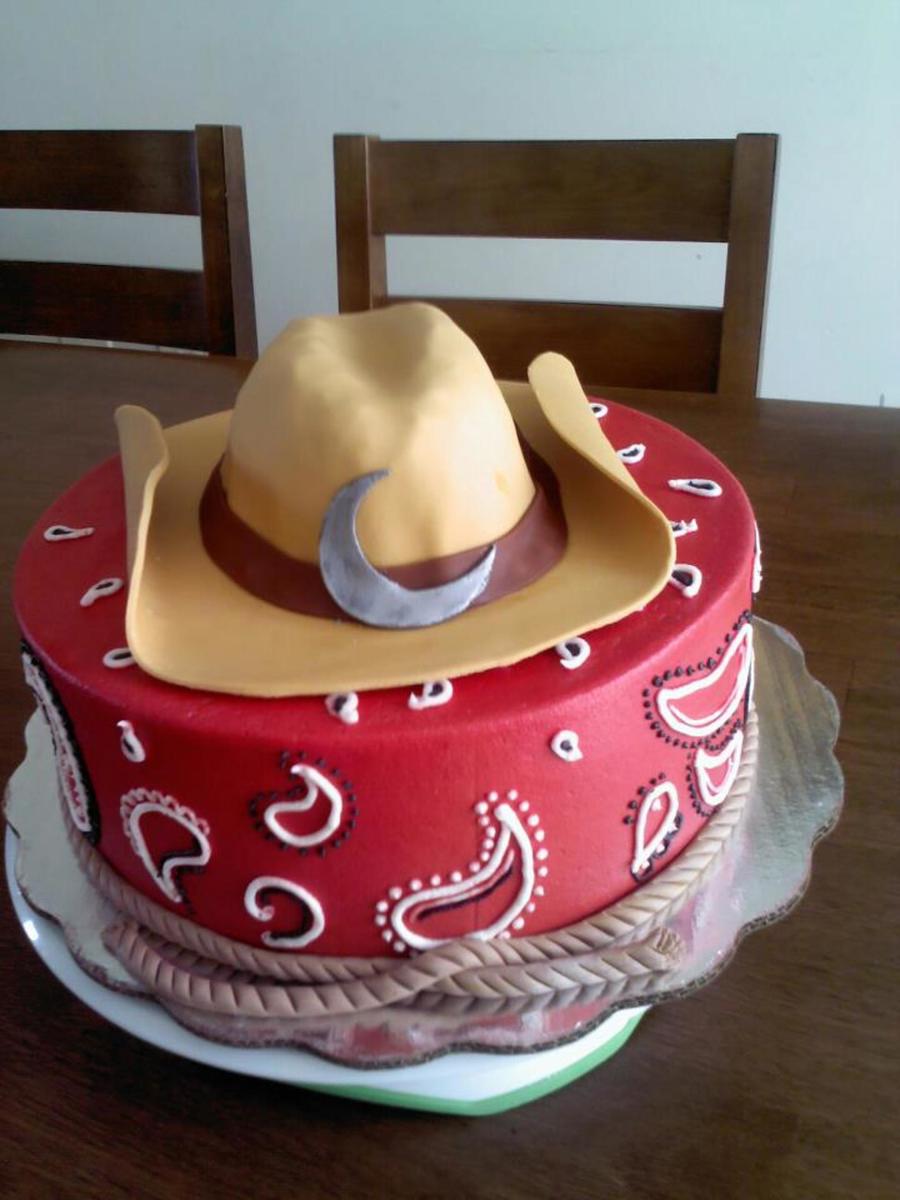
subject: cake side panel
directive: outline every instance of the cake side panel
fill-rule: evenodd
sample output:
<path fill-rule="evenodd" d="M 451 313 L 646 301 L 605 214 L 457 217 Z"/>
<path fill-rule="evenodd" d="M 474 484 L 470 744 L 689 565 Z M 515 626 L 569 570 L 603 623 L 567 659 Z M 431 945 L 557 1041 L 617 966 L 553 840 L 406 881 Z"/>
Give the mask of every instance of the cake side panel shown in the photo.
<path fill-rule="evenodd" d="M 709 627 L 674 636 L 666 657 L 637 667 L 604 691 L 489 724 L 464 740 L 423 732 L 377 741 L 307 739 L 299 726 L 293 739 L 249 739 L 239 745 L 193 729 L 188 711 L 181 727 L 129 721 L 124 709 L 56 677 L 51 685 L 100 819 L 82 829 L 119 874 L 151 900 L 210 929 L 249 944 L 327 954 L 373 955 L 427 949 L 451 938 L 516 936 L 553 930 L 594 913 L 632 891 L 689 845 L 726 792 L 730 748 L 738 755 L 749 682 L 751 636 L 745 610 L 725 596 Z M 706 756 L 698 777 L 697 755 Z"/>

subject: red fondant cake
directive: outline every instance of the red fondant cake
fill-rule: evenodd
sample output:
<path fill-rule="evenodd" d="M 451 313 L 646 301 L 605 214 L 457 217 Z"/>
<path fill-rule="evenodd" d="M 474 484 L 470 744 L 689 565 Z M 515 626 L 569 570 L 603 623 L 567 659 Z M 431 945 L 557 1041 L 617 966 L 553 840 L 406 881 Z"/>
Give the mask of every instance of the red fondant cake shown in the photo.
<path fill-rule="evenodd" d="M 407 956 L 458 938 L 507 939 L 560 929 L 624 898 L 676 859 L 721 804 L 737 771 L 752 680 L 751 591 L 758 568 L 752 512 L 738 481 L 703 447 L 666 424 L 618 405 L 586 404 L 642 492 L 672 522 L 677 560 L 669 581 L 641 610 L 508 665 L 418 684 L 327 695 L 249 696 L 186 687 L 151 676 L 134 661 L 126 642 L 127 583 L 125 502 L 119 460 L 104 463 L 66 493 L 43 516 L 24 545 L 15 580 L 15 603 L 25 642 L 25 672 L 51 728 L 67 819 L 118 877 L 157 906 L 236 942 L 295 955 Z"/>

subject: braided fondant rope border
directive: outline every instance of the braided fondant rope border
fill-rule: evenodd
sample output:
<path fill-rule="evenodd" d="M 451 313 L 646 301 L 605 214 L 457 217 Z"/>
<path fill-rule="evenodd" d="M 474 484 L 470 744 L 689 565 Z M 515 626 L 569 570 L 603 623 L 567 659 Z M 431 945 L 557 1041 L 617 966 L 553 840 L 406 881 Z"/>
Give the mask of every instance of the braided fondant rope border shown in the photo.
<path fill-rule="evenodd" d="M 409 1011 L 411 1001 L 434 993 L 429 985 L 448 981 L 468 957 L 460 943 L 444 946 L 424 968 L 410 970 L 410 963 L 388 973 L 342 984 L 320 985 L 265 984 L 242 975 L 226 979 L 208 975 L 208 966 L 128 920 L 106 931 L 104 941 L 134 976 L 146 985 L 158 999 L 198 1011 L 250 1018 L 317 1018 L 381 1011 L 404 1000 Z M 529 997 L 580 989 L 588 984 L 614 997 L 642 992 L 678 962 L 684 950 L 679 936 L 668 929 L 657 930 L 646 942 L 536 965 L 517 980 L 508 979 L 502 989 L 490 990 L 488 978 L 482 978 L 480 996 L 495 999 Z M 200 965 L 203 974 L 191 969 Z"/>
<path fill-rule="evenodd" d="M 599 987 L 613 998 L 640 993 L 677 964 L 683 950 L 679 938 L 663 926 L 695 892 L 718 861 L 742 815 L 751 786 L 757 758 L 758 725 L 752 710 L 746 725 L 741 764 L 728 796 L 681 856 L 624 899 L 588 919 L 550 933 L 506 940 L 461 939 L 409 959 L 329 957 L 281 953 L 254 947 L 214 934 L 150 901 L 124 881 L 70 825 L 69 832 L 80 865 L 90 881 L 125 918 L 106 929 L 103 940 L 125 967 L 160 998 L 198 1010 L 254 1017 L 308 1018 L 373 1011 L 399 1004 L 414 1008 L 416 999 L 442 996 L 511 999 Z"/>

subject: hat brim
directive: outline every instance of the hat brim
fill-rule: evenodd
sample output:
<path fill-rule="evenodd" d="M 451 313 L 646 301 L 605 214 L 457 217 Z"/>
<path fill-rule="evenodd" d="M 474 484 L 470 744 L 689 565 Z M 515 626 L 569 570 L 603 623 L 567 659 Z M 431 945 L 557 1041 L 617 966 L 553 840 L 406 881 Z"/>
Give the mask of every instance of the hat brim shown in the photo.
<path fill-rule="evenodd" d="M 151 675 L 191 688 L 265 697 L 369 690 L 455 677 L 511 664 L 586 631 L 618 620 L 643 606 L 665 586 L 674 562 L 674 544 L 668 520 L 639 490 L 592 415 L 569 362 L 549 353 L 533 364 L 529 383 L 499 384 L 521 435 L 552 468 L 559 482 L 568 531 L 566 551 L 555 567 L 523 590 L 467 612 L 439 626 L 399 631 L 297 614 L 271 605 L 244 591 L 213 563 L 203 548 L 198 517 L 200 498 L 211 472 L 225 451 L 231 415 L 228 411 L 163 430 L 149 412 L 128 405 L 117 413 L 125 487 L 131 576 L 126 618 L 127 642 L 137 662 Z"/>

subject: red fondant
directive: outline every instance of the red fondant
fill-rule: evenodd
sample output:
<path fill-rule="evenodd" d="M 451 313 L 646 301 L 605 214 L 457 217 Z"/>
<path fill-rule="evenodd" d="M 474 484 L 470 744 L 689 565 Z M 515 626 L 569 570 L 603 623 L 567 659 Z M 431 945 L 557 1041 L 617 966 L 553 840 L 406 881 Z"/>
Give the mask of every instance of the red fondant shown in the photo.
<path fill-rule="evenodd" d="M 83 608 L 78 600 L 98 579 L 126 573 L 121 471 L 113 460 L 90 473 L 51 507 L 28 537 L 16 571 L 15 602 L 24 635 L 50 676 L 77 738 L 101 814 L 100 852 L 123 877 L 156 902 L 232 938 L 260 946 L 264 931 L 290 932 L 300 925 L 298 900 L 281 893 L 270 896 L 275 915 L 268 923 L 252 917 L 243 904 L 248 883 L 264 875 L 299 883 L 321 903 L 326 924 L 309 953 L 371 955 L 392 953 L 391 925 L 375 922 L 391 890 L 460 872 L 467 878 L 484 836 L 474 807 L 490 793 L 514 791 L 539 815 L 547 874 L 536 880 L 544 889 L 513 933 L 532 934 L 566 925 L 601 909 L 633 890 L 634 824 L 624 822 L 638 789 L 663 773 L 678 786 L 682 823 L 665 854 L 653 860 L 654 872 L 674 860 L 704 824 L 687 791 L 691 747 L 661 720 L 656 701 L 666 671 L 674 685 L 689 666 L 696 677 L 712 673 L 750 602 L 754 520 L 743 490 L 722 464 L 694 441 L 660 422 L 611 403 L 602 427 L 615 446 L 646 443 L 645 458 L 629 470 L 670 520 L 696 518 L 700 529 L 677 540 L 678 560 L 701 567 L 704 585 L 693 599 L 668 585 L 647 607 L 612 626 L 585 635 L 593 651 L 583 667 L 566 671 L 552 649 L 510 667 L 458 679 L 449 704 L 416 712 L 408 708 L 409 687 L 361 694 L 358 724 L 348 726 L 329 714 L 321 698 L 259 700 L 183 689 L 152 678 L 135 666 L 111 671 L 101 663 L 105 652 L 124 644 L 125 590 Z M 177 877 L 185 901 L 176 904 L 163 894 L 125 836 L 120 811 L 121 797 L 136 787 L 164 793 L 209 823 L 210 863 Z M 314 765 L 340 788 L 343 813 L 333 837 L 304 851 L 277 840 L 262 818 L 269 805 L 305 792 L 288 768 L 299 761 Z M 411 908 L 413 927 L 455 937 L 484 928 L 515 898 L 518 862 L 511 873 L 486 896 L 430 916 Z M 668 478 L 707 477 L 721 483 L 725 493 L 715 500 L 671 490 Z M 583 759 L 566 763 L 550 750 L 550 741 L 563 728 L 578 733 Z M 118 721 L 130 720 L 147 756 L 138 764 L 122 755 Z M 41 534 L 52 523 L 96 527 L 92 537 L 48 543 Z M 309 814 L 284 817 L 283 826 L 299 834 L 315 829 L 328 804 L 320 795 Z M 163 854 L 171 848 L 148 823 L 148 841 Z M 732 722 L 711 740 L 721 744 Z M 706 701 L 693 697 L 691 714 Z"/>

